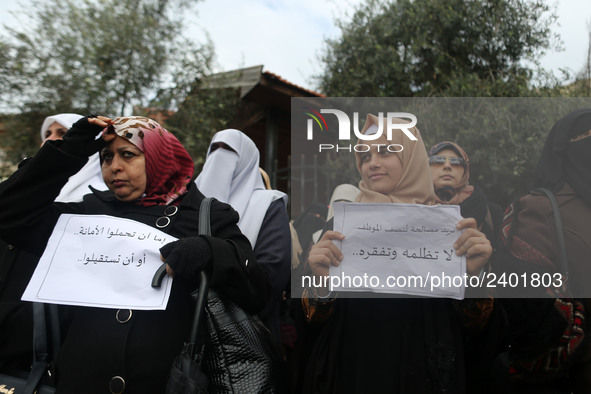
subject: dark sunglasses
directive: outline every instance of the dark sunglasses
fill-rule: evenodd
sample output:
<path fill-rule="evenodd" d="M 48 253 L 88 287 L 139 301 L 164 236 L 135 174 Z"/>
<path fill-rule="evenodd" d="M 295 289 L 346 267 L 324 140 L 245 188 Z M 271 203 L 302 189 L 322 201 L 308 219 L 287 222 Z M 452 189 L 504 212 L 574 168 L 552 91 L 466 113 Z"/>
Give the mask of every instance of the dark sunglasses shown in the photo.
<path fill-rule="evenodd" d="M 442 165 L 448 162 L 453 166 L 465 166 L 465 161 L 463 158 L 457 157 L 448 157 L 444 156 L 434 155 L 429 158 L 429 164 L 432 165 Z"/>

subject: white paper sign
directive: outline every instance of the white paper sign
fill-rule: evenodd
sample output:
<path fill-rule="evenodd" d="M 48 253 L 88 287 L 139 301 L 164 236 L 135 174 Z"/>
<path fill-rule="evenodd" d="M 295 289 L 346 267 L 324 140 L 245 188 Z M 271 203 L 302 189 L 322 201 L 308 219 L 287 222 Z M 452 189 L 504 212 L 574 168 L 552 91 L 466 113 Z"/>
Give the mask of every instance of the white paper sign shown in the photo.
<path fill-rule="evenodd" d="M 151 283 L 154 274 L 161 264 L 159 248 L 177 238 L 146 225 L 132 220 L 103 215 L 84 215 L 62 214 L 59 219 L 49 240 L 46 248 L 23 295 L 21 300 L 37 302 L 107 308 L 118 308 L 152 310 L 165 310 L 172 286 L 172 279 L 167 275 L 158 289 L 152 288 Z"/>
<path fill-rule="evenodd" d="M 456 255 L 453 245 L 462 232 L 456 229 L 456 224 L 462 219 L 458 205 L 445 205 L 429 206 L 413 204 L 381 204 L 335 203 L 334 230 L 343 233 L 346 238 L 342 241 L 334 241 L 345 256 L 338 267 L 330 266 L 330 286 L 336 291 L 362 291 L 463 299 L 465 290 L 465 258 Z"/>

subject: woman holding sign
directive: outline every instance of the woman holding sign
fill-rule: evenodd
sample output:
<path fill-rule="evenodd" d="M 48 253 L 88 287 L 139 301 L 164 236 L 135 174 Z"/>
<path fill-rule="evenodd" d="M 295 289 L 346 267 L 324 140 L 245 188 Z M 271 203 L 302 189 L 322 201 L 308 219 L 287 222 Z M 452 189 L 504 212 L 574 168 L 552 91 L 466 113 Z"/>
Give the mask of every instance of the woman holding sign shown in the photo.
<path fill-rule="evenodd" d="M 462 345 L 463 325 L 459 310 L 450 299 L 412 298 L 339 298 L 325 288 L 313 288 L 303 290 L 309 294 L 302 299 L 307 318 L 313 325 L 324 324 L 315 342 L 303 379 L 303 392 L 374 393 L 465 393 L 465 376 Z M 361 192 L 355 201 L 365 203 L 401 203 L 435 205 L 435 196 L 426 151 L 418 129 L 414 127 L 409 129 L 418 139 L 413 141 L 399 133 L 394 133 L 391 141 L 382 136 L 374 142 L 369 152 L 356 152 L 357 168 L 362 178 L 359 184 Z M 470 275 L 478 275 L 492 253 L 490 242 L 477 228 L 476 221 L 470 218 L 459 222 L 455 228 L 463 231 L 454 244 L 457 255 L 466 257 L 466 272 Z M 318 243 L 311 248 L 307 262 L 314 276 L 323 277 L 328 275 L 330 266 L 338 266 L 343 258 L 343 254 L 332 241 L 345 239 L 343 234 L 330 230 L 325 232 Z M 377 129 L 380 119 L 369 114 L 362 133 L 372 135 Z M 391 152 L 383 147 L 396 144 L 403 146 L 401 152 Z"/>
<path fill-rule="evenodd" d="M 194 302 L 190 295 L 197 287 L 199 271 L 206 270 L 210 275 L 210 285 L 251 313 L 255 313 L 267 303 L 270 285 L 268 278 L 254 259 L 249 241 L 237 228 L 238 215 L 229 205 L 215 201 L 211 205 L 212 236 L 197 237 L 199 208 L 204 196 L 191 181 L 194 169 L 191 158 L 177 139 L 153 120 L 142 117 L 127 117 L 112 119 L 100 116 L 81 119 L 65 134 L 62 141 L 48 141 L 37 154 L 0 186 L 0 236 L 26 250 L 41 255 L 61 213 L 86 214 L 103 214 L 147 224 L 179 239 L 162 247 L 159 252 L 168 265 L 168 272 L 175 277 L 166 309 L 157 311 L 75 307 L 57 363 L 57 389 L 64 393 L 162 393 L 174 358 L 181 350 L 183 343 L 188 337 L 194 310 Z M 53 203 L 68 178 L 84 166 L 88 157 L 100 151 L 101 169 L 108 191 L 93 191 L 79 203 Z"/>

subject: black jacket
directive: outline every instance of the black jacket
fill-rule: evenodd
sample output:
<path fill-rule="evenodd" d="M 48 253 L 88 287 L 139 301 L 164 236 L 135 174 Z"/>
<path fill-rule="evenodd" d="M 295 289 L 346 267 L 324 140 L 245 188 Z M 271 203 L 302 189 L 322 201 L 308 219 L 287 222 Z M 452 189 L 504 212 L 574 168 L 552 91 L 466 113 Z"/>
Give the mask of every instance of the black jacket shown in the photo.
<path fill-rule="evenodd" d="M 0 240 L 0 371 L 9 373 L 12 369 L 29 371 L 33 358 L 33 348 L 32 344 L 33 332 L 32 303 L 19 301 L 38 262 L 38 257 L 14 247 Z"/>
<path fill-rule="evenodd" d="M 125 382 L 125 393 L 162 393 L 174 357 L 179 353 L 188 335 L 195 305 L 189 294 L 197 287 L 196 278 L 184 278 L 178 275 L 174 279 L 171 295 L 165 311 L 123 311 L 85 307 L 72 307 L 72 322 L 68 328 L 57 364 L 57 392 L 70 393 L 109 393 L 109 384 Z M 91 214 L 105 214 L 135 220 L 155 227 L 156 220 L 164 215 L 164 206 L 145 207 L 117 200 L 112 193 L 94 191 L 78 203 L 53 203 L 65 181 L 85 164 L 85 160 L 67 154 L 59 149 L 59 142 L 45 144 L 35 157 L 0 185 L 0 237 L 20 248 L 41 255 L 60 213 Z M 252 313 L 259 311 L 267 302 L 270 289 L 268 276 L 255 261 L 248 239 L 237 228 L 238 214 L 228 205 L 214 200 L 211 209 L 212 236 L 206 238 L 213 254 L 213 263 L 210 269 L 210 285 Z M 199 206 L 204 197 L 193 183 L 168 226 L 160 229 L 178 238 L 197 236 Z"/>

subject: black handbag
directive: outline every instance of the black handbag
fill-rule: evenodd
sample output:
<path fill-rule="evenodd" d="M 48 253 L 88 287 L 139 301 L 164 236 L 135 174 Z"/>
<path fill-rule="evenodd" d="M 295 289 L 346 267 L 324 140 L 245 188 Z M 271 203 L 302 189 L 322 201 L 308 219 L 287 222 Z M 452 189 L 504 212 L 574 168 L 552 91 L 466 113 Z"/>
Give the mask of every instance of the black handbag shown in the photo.
<path fill-rule="evenodd" d="M 196 310 L 189 341 L 185 345 L 183 350 L 174 362 L 171 370 L 166 393 L 173 394 L 205 393 L 274 393 L 278 391 L 279 370 L 281 362 L 281 351 L 272 334 L 256 315 L 250 315 L 232 301 L 218 295 L 214 290 L 208 289 L 207 275 L 202 271 L 199 290 L 195 293 L 197 297 Z M 210 209 L 212 198 L 205 198 L 201 203 L 199 221 L 199 235 L 211 235 L 210 218 Z M 154 277 L 163 276 L 164 264 Z M 198 334 L 206 334 L 199 341 Z M 205 315 L 204 325 L 200 322 Z M 157 282 L 152 285 L 157 286 Z"/>
<path fill-rule="evenodd" d="M 233 302 L 217 295 L 214 290 L 210 290 L 206 309 L 208 334 L 205 346 L 204 357 L 204 369 L 210 381 L 210 392 L 221 393 L 274 393 L 278 391 L 279 368 L 281 361 L 280 350 L 269 330 L 256 315 L 249 315 Z"/>
<path fill-rule="evenodd" d="M 57 316 L 57 308 L 53 305 L 48 305 L 53 336 L 53 352 L 49 351 L 47 338 L 46 309 L 46 305 L 39 303 L 33 303 L 33 317 L 34 321 L 33 342 L 34 355 L 32 368 L 28 376 L 16 376 L 0 373 L 0 393 L 23 394 L 51 394 L 55 393 L 55 388 L 45 384 L 41 384 L 41 380 L 53 361 L 51 354 L 56 355 L 59 347 L 59 324 Z"/>

